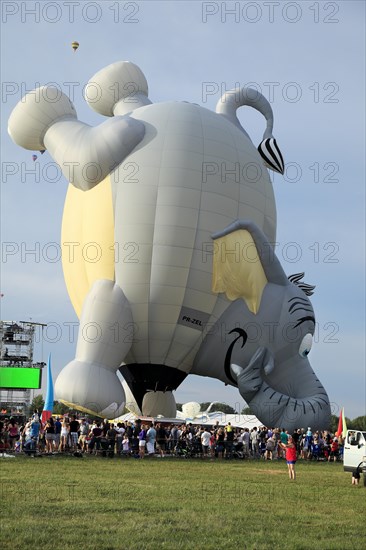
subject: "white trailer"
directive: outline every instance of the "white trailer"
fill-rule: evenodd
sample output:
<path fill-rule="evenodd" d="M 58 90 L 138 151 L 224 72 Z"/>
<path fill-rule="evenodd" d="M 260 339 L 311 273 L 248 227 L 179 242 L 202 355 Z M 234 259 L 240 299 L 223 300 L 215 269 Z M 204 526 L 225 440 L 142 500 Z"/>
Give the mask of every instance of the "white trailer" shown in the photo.
<path fill-rule="evenodd" d="M 344 455 L 343 459 L 344 467 L 344 471 L 349 472 L 355 472 L 357 469 L 361 476 L 363 473 L 363 483 L 366 488 L 366 431 L 348 430 L 346 436 L 344 444 Z"/>

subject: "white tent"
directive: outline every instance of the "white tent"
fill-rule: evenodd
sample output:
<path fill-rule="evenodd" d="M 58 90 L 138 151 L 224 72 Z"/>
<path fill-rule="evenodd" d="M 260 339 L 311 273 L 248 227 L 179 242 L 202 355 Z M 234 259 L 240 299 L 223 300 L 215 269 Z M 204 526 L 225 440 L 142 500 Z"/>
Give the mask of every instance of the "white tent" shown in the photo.
<path fill-rule="evenodd" d="M 130 412 L 121 416 L 114 420 L 114 422 L 133 422 L 140 417 L 143 420 L 159 422 L 173 422 L 175 423 L 181 419 L 181 423 L 191 423 L 194 425 L 214 425 L 218 422 L 222 426 L 226 425 L 230 422 L 233 427 L 246 428 L 252 429 L 254 427 L 258 427 L 262 425 L 255 415 L 239 414 L 227 414 L 219 411 L 210 413 L 200 413 L 193 418 L 183 418 L 178 410 L 176 419 L 161 417 L 144 417 L 138 416 Z"/>

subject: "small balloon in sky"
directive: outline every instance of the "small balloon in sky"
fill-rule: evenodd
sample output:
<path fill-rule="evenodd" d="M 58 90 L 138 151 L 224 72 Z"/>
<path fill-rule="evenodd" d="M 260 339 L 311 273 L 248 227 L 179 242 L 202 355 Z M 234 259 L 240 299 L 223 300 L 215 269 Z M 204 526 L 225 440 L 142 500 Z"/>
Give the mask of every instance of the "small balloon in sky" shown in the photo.
<path fill-rule="evenodd" d="M 32 157 L 33 161 L 36 161 L 38 157 L 37 155 L 33 154 Z"/>
<path fill-rule="evenodd" d="M 40 150 L 41 155 L 43 155 L 46 151 L 47 150 Z"/>
<path fill-rule="evenodd" d="M 74 51 L 75 52 L 78 48 L 79 47 L 79 43 L 77 41 L 73 41 L 71 45 Z"/>

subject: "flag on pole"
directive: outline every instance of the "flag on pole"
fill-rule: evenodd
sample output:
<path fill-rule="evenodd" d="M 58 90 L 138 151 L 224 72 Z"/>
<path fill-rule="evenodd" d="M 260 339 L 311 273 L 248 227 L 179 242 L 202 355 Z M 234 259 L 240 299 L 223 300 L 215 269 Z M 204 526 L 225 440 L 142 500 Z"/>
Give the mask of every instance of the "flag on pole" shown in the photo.
<path fill-rule="evenodd" d="M 346 436 L 347 428 L 344 412 L 344 408 L 342 408 L 340 412 L 337 431 L 335 433 L 336 436 L 338 437 L 342 436 L 343 438 Z"/>
<path fill-rule="evenodd" d="M 52 376 L 51 367 L 51 353 L 48 358 L 47 371 L 47 384 L 46 397 L 41 419 L 43 423 L 47 421 L 52 415 L 54 402 L 54 393 Z"/>

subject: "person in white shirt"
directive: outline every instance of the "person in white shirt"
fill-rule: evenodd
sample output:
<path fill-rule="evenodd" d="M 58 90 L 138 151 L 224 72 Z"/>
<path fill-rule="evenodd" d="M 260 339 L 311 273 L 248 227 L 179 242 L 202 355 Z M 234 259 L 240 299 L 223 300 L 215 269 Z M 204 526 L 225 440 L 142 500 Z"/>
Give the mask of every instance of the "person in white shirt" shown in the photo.
<path fill-rule="evenodd" d="M 211 433 L 205 428 L 201 435 L 201 441 L 203 453 L 203 458 L 207 457 L 210 445 Z"/>
<path fill-rule="evenodd" d="M 115 431 L 117 432 L 116 439 L 117 454 L 120 454 L 121 450 L 123 437 L 125 433 L 125 429 L 120 421 L 119 423 L 118 421 L 117 426 L 115 426 Z"/>
<path fill-rule="evenodd" d="M 250 435 L 252 451 L 252 454 L 254 458 L 257 458 L 259 456 L 258 439 L 258 435 L 257 428 L 255 427 L 251 430 Z"/>
<path fill-rule="evenodd" d="M 243 446 L 243 450 L 244 456 L 248 457 L 249 456 L 249 452 L 250 446 L 249 448 L 250 436 L 249 429 L 247 428 L 245 428 L 243 435 L 243 440 L 242 438 Z"/>
<path fill-rule="evenodd" d="M 155 452 L 156 437 L 157 433 L 155 429 L 154 424 L 152 424 L 148 430 L 147 433 L 147 451 L 150 456 L 154 456 Z"/>

